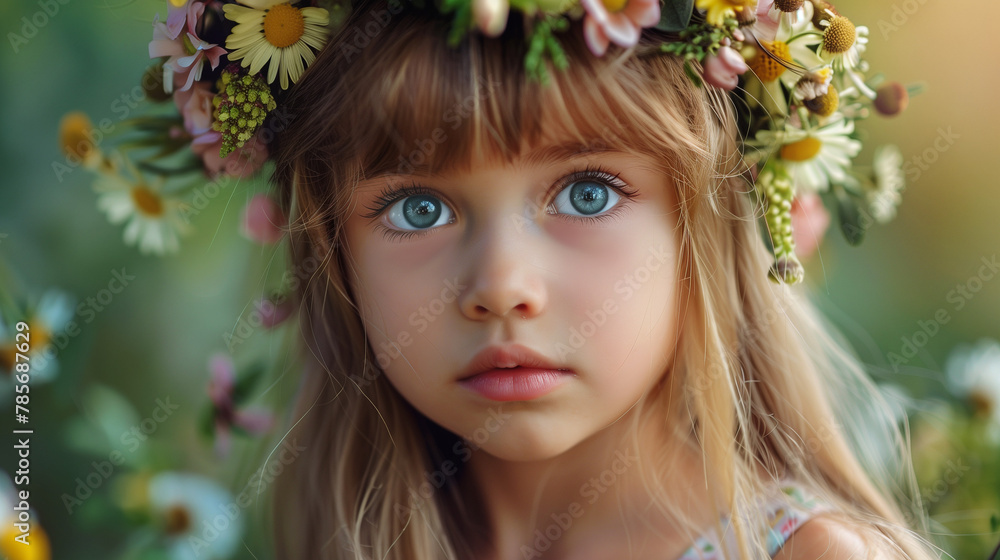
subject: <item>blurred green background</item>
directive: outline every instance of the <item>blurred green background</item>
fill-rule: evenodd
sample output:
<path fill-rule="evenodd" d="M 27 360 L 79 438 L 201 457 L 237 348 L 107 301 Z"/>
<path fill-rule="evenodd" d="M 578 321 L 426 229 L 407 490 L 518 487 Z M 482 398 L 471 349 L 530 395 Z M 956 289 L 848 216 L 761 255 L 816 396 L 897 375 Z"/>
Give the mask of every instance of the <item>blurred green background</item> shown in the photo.
<path fill-rule="evenodd" d="M 148 101 L 129 107 L 134 90 L 150 60 L 146 51 L 154 12 L 165 14 L 165 1 L 66 0 L 27 41 L 12 45 L 9 33 L 22 33 L 23 17 L 31 18 L 43 8 L 30 0 L 5 0 L 0 6 L 0 21 L 8 39 L 0 49 L 0 159 L 0 256 L 12 295 L 36 300 L 49 288 L 59 288 L 81 303 L 107 287 L 115 272 L 124 269 L 136 278 L 56 353 L 60 368 L 54 381 L 32 387 L 31 507 L 53 543 L 53 558 L 119 558 L 141 549 L 130 518 L 117 507 L 134 463 L 207 475 L 236 495 L 263 461 L 257 442 L 239 439 L 225 462 L 213 456 L 211 441 L 197 435 L 198 415 L 207 404 L 208 357 L 227 348 L 224 339 L 252 309 L 250 304 L 273 289 L 286 261 L 281 246 L 260 247 L 238 234 L 241 211 L 249 198 L 266 187 L 261 179 L 230 184 L 194 220 L 195 234 L 182 240 L 182 253 L 167 257 L 144 256 L 122 243 L 122 227 L 111 225 L 96 208 L 91 173 L 79 168 L 58 175 L 52 163 L 66 163 L 56 140 L 60 119 L 67 111 L 84 110 L 95 123 L 107 117 L 116 125 L 142 112 Z M 928 506 L 940 529 L 956 534 L 941 543 L 958 558 L 986 558 L 1000 535 L 996 531 L 998 500 L 997 448 L 981 444 L 985 433 L 969 422 L 948 422 L 935 406 L 936 398 L 961 405 L 948 391 L 943 373 L 948 355 L 959 345 L 1000 336 L 1000 280 L 986 280 L 959 310 L 954 292 L 1000 251 L 1000 202 L 991 170 L 996 163 L 1000 69 L 986 28 L 1000 19 L 1000 4 L 984 0 L 958 5 L 932 0 L 838 1 L 838 11 L 871 28 L 866 58 L 896 81 L 926 83 L 927 88 L 899 118 L 871 117 L 862 127 L 869 140 L 858 161 L 869 161 L 874 145 L 897 143 L 912 170 L 896 220 L 873 228 L 860 248 L 848 247 L 838 231 L 831 230 L 819 251 L 805 262 L 813 298 L 846 335 L 878 381 L 904 387 L 926 411 L 927 425 L 920 441 L 938 461 L 918 459 L 924 491 L 936 497 Z M 114 429 L 151 416 L 166 397 L 178 406 L 178 414 L 160 423 L 130 460 L 103 479 L 93 496 L 69 513 L 63 498 L 121 446 Z M 282 342 L 288 332 L 256 332 L 233 356 L 240 369 L 258 361 L 273 369 L 278 382 L 256 388 L 257 399 L 273 403 L 288 403 L 297 379 Z M 903 366 L 893 368 L 890 360 L 943 308 L 949 317 Z M 245 532 L 232 558 L 271 557 L 260 530 Z M 970 469 L 937 493 L 945 458 L 963 461 Z M 123 401 L 138 415 L 108 420 L 106 405 Z M 17 469 L 13 441 L 0 454 L 0 465 L 9 475 Z M 243 519 L 259 514 L 266 504 L 254 498 Z M 99 398 L 98 386 L 109 387 L 118 397 Z M 12 416 L 12 393 L 0 408 Z M 961 438 L 946 431 L 961 428 Z"/>

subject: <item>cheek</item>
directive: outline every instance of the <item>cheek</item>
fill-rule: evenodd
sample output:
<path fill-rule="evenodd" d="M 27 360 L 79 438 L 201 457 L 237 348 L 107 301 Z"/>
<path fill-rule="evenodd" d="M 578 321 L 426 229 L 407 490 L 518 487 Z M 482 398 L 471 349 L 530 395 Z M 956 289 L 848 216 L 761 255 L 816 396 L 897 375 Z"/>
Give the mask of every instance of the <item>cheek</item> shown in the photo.
<path fill-rule="evenodd" d="M 591 253 L 575 262 L 560 260 L 572 272 L 566 276 L 564 289 L 567 299 L 561 303 L 571 319 L 562 334 L 553 341 L 562 352 L 569 352 L 569 360 L 592 370 L 603 394 L 634 397 L 665 371 L 672 354 L 677 333 L 678 297 L 677 275 L 678 261 L 678 245 L 669 228 L 656 222 L 636 220 L 626 239 L 602 253 Z"/>

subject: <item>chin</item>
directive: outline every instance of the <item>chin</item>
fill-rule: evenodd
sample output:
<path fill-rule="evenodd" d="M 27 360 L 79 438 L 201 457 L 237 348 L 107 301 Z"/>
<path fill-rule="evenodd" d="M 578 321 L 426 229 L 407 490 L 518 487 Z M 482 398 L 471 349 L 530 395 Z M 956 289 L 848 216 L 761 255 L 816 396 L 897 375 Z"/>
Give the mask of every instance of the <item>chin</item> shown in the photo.
<path fill-rule="evenodd" d="M 565 429 L 560 429 L 553 426 L 521 426 L 511 425 L 490 435 L 489 439 L 482 442 L 479 450 L 501 460 L 516 462 L 526 462 L 543 461 L 557 457 L 574 447 L 584 439 L 582 434 L 571 433 Z M 474 438 L 470 443 L 475 443 Z"/>

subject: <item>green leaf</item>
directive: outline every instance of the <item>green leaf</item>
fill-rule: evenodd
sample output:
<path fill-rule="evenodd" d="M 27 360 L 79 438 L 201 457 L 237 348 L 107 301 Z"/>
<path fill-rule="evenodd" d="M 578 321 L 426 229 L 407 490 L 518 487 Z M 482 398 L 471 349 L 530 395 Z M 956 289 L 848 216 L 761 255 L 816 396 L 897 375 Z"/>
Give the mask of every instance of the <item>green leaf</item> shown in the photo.
<path fill-rule="evenodd" d="M 233 402 L 237 404 L 241 404 L 250 396 L 253 389 L 263 375 L 265 368 L 262 363 L 257 362 L 252 365 L 241 375 L 236 379 L 233 391 Z"/>
<path fill-rule="evenodd" d="M 867 227 L 863 219 L 862 213 L 858 205 L 857 201 L 847 194 L 842 187 L 834 184 L 833 189 L 836 195 L 837 199 L 841 230 L 849 244 L 853 246 L 858 246 L 863 240 Z"/>
<path fill-rule="evenodd" d="M 198 414 L 197 424 L 198 430 L 202 435 L 208 439 L 212 439 L 215 431 L 214 418 L 214 406 L 210 403 L 206 406 L 202 407 Z"/>
<path fill-rule="evenodd" d="M 694 0 L 664 0 L 661 4 L 661 16 L 660 21 L 654 28 L 668 32 L 679 32 L 685 29 L 688 25 L 692 15 Z"/>

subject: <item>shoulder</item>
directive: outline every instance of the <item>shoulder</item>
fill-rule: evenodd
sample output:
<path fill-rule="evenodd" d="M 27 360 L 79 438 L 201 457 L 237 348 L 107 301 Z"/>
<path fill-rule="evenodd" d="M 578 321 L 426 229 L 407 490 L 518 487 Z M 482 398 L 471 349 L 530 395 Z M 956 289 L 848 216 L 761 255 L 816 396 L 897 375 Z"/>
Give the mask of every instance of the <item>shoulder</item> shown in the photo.
<path fill-rule="evenodd" d="M 792 534 L 772 560 L 881 560 L 882 554 L 874 554 L 858 528 L 842 520 L 828 514 L 819 514 L 805 522 Z"/>

